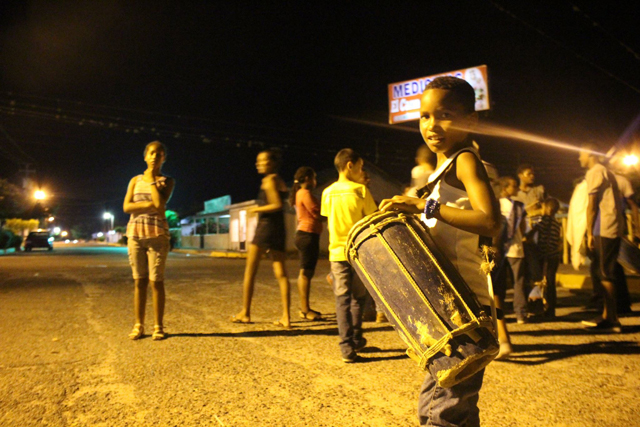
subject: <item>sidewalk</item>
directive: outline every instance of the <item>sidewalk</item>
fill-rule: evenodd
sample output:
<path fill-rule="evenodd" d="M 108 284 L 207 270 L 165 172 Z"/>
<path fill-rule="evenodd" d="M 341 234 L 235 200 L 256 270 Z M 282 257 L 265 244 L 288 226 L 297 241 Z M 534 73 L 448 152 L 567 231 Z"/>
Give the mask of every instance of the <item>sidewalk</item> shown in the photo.
<path fill-rule="evenodd" d="M 584 290 L 592 288 L 591 278 L 588 266 L 581 265 L 579 270 L 575 270 L 570 264 L 560 264 L 557 275 L 557 286 L 571 290 Z M 219 258 L 246 258 L 246 252 L 232 251 L 225 251 L 205 249 L 187 248 L 174 248 L 173 252 L 191 255 Z M 627 272 L 626 279 L 630 293 L 640 293 L 640 276 Z M 289 256 L 289 259 L 298 258 Z"/>
<path fill-rule="evenodd" d="M 217 258 L 246 258 L 246 252 L 232 251 L 224 251 L 207 249 L 187 248 L 174 248 L 171 252 L 181 253 L 189 255 L 205 256 Z"/>
<path fill-rule="evenodd" d="M 563 288 L 575 290 L 592 289 L 592 284 L 588 265 L 581 265 L 579 270 L 576 271 L 570 264 L 560 264 L 557 274 L 557 285 Z M 640 276 L 627 271 L 626 274 L 627 285 L 631 293 L 640 293 Z"/>

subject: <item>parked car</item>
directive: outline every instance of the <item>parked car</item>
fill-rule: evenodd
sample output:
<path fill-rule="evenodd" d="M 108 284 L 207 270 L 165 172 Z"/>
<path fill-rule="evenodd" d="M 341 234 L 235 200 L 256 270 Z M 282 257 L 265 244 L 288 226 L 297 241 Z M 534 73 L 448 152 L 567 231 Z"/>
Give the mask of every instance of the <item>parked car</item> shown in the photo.
<path fill-rule="evenodd" d="M 54 238 L 50 236 L 49 232 L 43 231 L 39 231 L 37 232 L 30 232 L 28 236 L 25 241 L 25 251 L 30 251 L 34 248 L 45 248 L 50 251 L 53 250 L 53 244 Z"/>

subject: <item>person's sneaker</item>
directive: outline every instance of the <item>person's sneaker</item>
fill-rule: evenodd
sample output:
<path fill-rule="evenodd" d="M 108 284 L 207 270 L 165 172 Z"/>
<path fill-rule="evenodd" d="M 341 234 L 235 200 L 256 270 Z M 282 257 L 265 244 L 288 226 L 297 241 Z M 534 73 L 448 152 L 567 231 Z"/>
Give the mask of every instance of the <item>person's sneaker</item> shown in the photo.
<path fill-rule="evenodd" d="M 349 355 L 345 356 L 343 354 L 342 359 L 342 361 L 345 363 L 353 363 L 357 361 L 359 357 L 355 351 L 352 351 Z"/>
<path fill-rule="evenodd" d="M 355 343 L 354 351 L 359 351 L 365 348 L 367 344 L 367 340 L 364 338 L 361 339 L 361 340 Z"/>
<path fill-rule="evenodd" d="M 376 323 L 388 323 L 388 320 L 384 312 L 377 312 L 376 317 Z"/>
<path fill-rule="evenodd" d="M 529 323 L 529 320 L 527 316 L 523 317 L 517 317 L 517 324 L 524 324 Z"/>
<path fill-rule="evenodd" d="M 583 320 L 582 324 L 589 329 L 594 330 L 599 330 L 617 332 L 617 333 L 621 332 L 621 326 L 620 322 L 613 322 L 600 317 L 590 320 Z"/>

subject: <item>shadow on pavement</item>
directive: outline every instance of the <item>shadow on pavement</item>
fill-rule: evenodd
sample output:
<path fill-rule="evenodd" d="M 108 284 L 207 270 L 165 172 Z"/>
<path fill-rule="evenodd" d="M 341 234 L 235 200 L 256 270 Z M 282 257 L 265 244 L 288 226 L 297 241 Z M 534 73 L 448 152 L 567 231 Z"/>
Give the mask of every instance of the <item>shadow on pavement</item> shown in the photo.
<path fill-rule="evenodd" d="M 360 356 L 357 361 L 357 363 L 367 363 L 378 362 L 388 360 L 395 360 L 406 359 L 409 357 L 403 352 L 404 353 L 392 356 L 373 357 L 368 354 L 365 356 Z"/>
<path fill-rule="evenodd" d="M 546 344 L 514 345 L 514 353 L 510 355 L 508 359 L 496 361 L 500 363 L 511 363 L 525 365 L 538 365 L 585 354 L 637 355 L 640 354 L 640 347 L 636 341 L 599 341 L 585 344 Z"/>
<path fill-rule="evenodd" d="M 307 322 L 294 322 L 291 329 L 287 329 L 279 328 L 270 322 L 256 322 L 249 324 L 229 324 L 236 327 L 249 328 L 272 327 L 275 329 L 245 330 L 234 332 L 228 332 L 194 333 L 184 332 L 172 333 L 166 338 L 177 337 L 190 337 L 194 338 L 205 337 L 263 337 L 286 336 L 321 335 L 338 336 L 338 330 L 335 322 L 327 321 L 312 321 Z M 365 334 L 383 331 L 393 331 L 392 327 L 388 325 L 384 326 L 372 327 L 364 329 Z"/>

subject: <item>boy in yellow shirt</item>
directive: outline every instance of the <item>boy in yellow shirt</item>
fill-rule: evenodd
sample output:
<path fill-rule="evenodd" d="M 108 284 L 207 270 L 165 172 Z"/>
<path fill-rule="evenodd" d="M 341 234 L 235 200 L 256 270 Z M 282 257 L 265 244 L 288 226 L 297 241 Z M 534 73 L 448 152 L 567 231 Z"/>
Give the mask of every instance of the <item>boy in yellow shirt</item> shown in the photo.
<path fill-rule="evenodd" d="M 359 183 L 362 177 L 363 159 L 354 151 L 350 149 L 342 149 L 335 157 L 334 163 L 339 173 L 339 179 L 322 192 L 321 215 L 328 218 L 329 244 L 329 259 L 331 263 L 331 272 L 333 276 L 333 287 L 336 298 L 336 315 L 340 339 L 340 349 L 344 363 L 351 363 L 357 360 L 357 351 L 366 346 L 366 340 L 362 335 L 362 313 L 366 296 L 366 289 L 347 260 L 345 253 L 348 235 L 353 225 L 361 219 L 377 210 L 375 202 L 366 186 Z"/>

